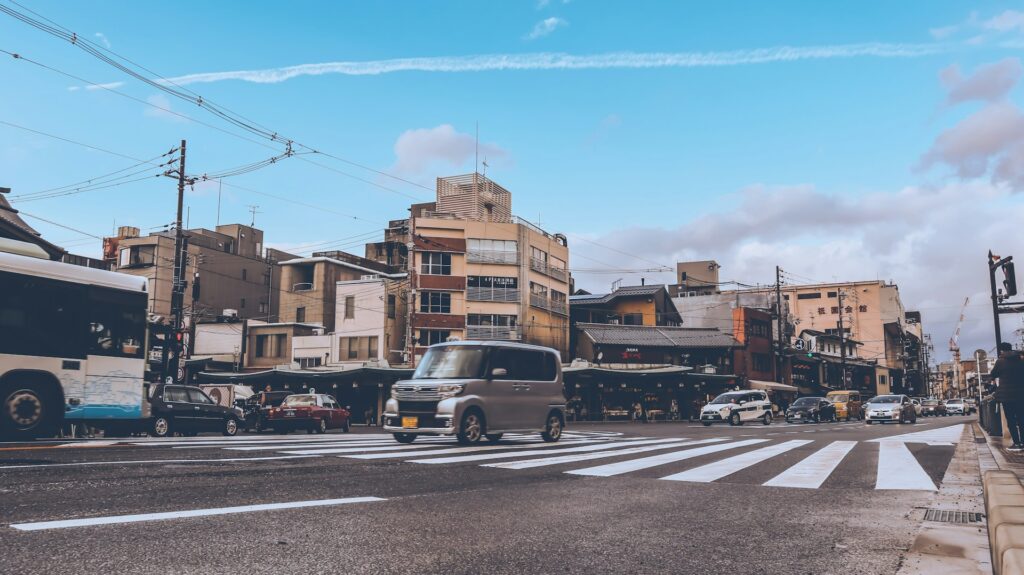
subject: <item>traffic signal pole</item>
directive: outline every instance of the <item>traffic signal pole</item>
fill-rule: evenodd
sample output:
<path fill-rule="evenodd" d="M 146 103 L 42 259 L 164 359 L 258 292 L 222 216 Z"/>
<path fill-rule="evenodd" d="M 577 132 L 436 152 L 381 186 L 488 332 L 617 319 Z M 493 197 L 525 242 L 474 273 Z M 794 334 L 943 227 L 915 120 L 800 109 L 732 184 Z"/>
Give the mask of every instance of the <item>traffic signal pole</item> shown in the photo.
<path fill-rule="evenodd" d="M 165 335 L 163 358 L 163 382 L 173 381 L 181 383 L 183 373 L 181 357 L 181 344 L 178 335 L 184 328 L 184 299 L 185 283 L 184 276 L 186 259 L 184 252 L 186 244 L 182 227 L 183 209 L 183 202 L 186 180 L 186 141 L 182 140 L 180 146 L 180 153 L 177 171 L 178 186 L 177 191 L 177 205 L 175 225 L 175 240 L 172 285 L 171 304 L 172 325 Z"/>

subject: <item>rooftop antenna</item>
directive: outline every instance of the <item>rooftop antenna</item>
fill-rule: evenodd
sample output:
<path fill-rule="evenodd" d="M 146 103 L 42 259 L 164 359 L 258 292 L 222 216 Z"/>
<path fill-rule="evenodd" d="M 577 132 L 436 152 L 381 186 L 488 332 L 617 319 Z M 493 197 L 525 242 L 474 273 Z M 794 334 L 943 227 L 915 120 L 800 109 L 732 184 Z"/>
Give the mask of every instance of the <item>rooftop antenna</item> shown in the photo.
<path fill-rule="evenodd" d="M 248 205 L 250 211 L 252 215 L 252 222 L 250 227 L 254 227 L 255 225 L 255 217 L 257 213 L 263 213 L 258 211 L 258 208 L 261 206 L 255 205 Z"/>

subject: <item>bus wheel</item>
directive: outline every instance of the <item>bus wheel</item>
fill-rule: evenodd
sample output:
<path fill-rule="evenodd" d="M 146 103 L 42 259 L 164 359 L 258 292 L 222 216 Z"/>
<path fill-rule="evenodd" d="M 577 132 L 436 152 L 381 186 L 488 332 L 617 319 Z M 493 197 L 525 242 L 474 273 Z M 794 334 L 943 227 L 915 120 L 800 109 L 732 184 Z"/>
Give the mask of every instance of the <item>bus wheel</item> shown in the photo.
<path fill-rule="evenodd" d="M 14 439 L 25 439 L 37 437 L 50 437 L 56 434 L 56 401 L 51 394 L 46 393 L 45 387 L 38 384 L 26 382 L 14 382 L 13 385 L 5 386 L 2 390 L 0 409 L 0 435 L 8 436 Z"/>

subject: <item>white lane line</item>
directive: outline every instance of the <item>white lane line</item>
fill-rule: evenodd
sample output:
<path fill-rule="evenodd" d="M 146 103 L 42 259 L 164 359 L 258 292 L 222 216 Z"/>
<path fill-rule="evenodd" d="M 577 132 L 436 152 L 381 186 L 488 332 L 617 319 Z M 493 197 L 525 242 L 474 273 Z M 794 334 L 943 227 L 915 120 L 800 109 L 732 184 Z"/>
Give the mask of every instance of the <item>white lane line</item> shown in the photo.
<path fill-rule="evenodd" d="M 704 455 L 765 442 L 770 440 L 762 439 L 750 439 L 724 444 L 714 445 L 631 460 L 576 470 L 565 471 L 565 473 L 577 475 L 607 477 L 684 460 Z"/>
<path fill-rule="evenodd" d="M 880 441 L 879 446 L 879 452 L 876 485 L 875 490 L 914 490 L 937 491 L 936 487 L 929 476 L 920 465 L 917 460 L 902 441 Z"/>
<path fill-rule="evenodd" d="M 60 467 L 111 465 L 148 464 L 207 463 L 236 462 L 280 460 L 318 457 L 314 455 L 291 455 L 287 456 L 279 456 L 236 458 L 192 459 L 139 460 L 123 461 L 102 461 L 22 465 L 0 466 L 0 472 L 10 469 L 36 469 Z"/>
<path fill-rule="evenodd" d="M 300 455 L 327 455 L 376 452 L 391 452 L 398 451 L 426 449 L 438 447 L 431 444 L 419 445 L 412 445 L 393 443 L 392 445 L 380 446 L 354 447 L 346 447 L 280 451 L 278 453 L 286 453 Z"/>
<path fill-rule="evenodd" d="M 22 531 L 32 531 L 89 526 L 132 523 L 231 514 L 287 509 L 317 507 L 380 501 L 386 500 L 378 497 L 351 497 L 346 498 L 263 504 L 218 508 L 176 511 L 157 513 L 125 515 L 27 523 L 11 524 L 10 527 Z"/>
<path fill-rule="evenodd" d="M 116 440 L 90 440 L 87 442 L 75 442 L 59 444 L 54 447 L 58 448 L 72 448 L 95 447 L 104 447 L 120 443 Z"/>
<path fill-rule="evenodd" d="M 704 444 L 726 441 L 726 437 L 691 441 L 682 439 L 672 443 L 668 443 L 639 447 L 601 451 L 590 453 L 529 459 L 521 461 L 484 464 L 481 466 L 507 469 L 524 469 L 605 458 L 634 454 L 680 447 L 689 447 Z"/>
<path fill-rule="evenodd" d="M 528 457 L 532 455 L 552 453 L 553 449 L 537 449 L 517 452 L 490 453 L 467 455 L 459 455 L 448 457 L 425 459 L 412 459 L 406 461 L 424 464 L 444 464 L 495 459 Z M 679 443 L 683 439 L 657 439 L 653 440 L 629 441 L 616 442 L 610 446 L 607 442 L 596 445 L 588 445 L 577 447 L 567 447 L 554 450 L 558 453 L 590 452 L 609 449 L 609 447 L 631 447 L 654 444 Z M 434 453 L 428 452 L 413 454 L 417 457 L 430 457 Z"/>
<path fill-rule="evenodd" d="M 870 440 L 872 442 L 897 441 L 908 443 L 927 443 L 931 445 L 938 445 L 940 444 L 951 445 L 958 443 L 964 430 L 964 424 L 957 424 L 950 426 L 930 429 L 923 431 L 896 435 Z"/>
<path fill-rule="evenodd" d="M 711 482 L 733 474 L 751 466 L 799 447 L 812 443 L 812 440 L 791 440 L 786 442 L 766 447 L 731 457 L 712 463 L 675 474 L 659 478 L 667 481 Z"/>
<path fill-rule="evenodd" d="M 349 442 L 273 445 L 269 446 L 259 446 L 231 447 L 221 448 L 227 451 L 244 451 L 242 452 L 274 450 L 274 451 L 314 449 L 341 448 L 375 447 L 380 446 L 382 447 L 400 445 L 393 439 L 371 442 Z M 451 439 L 442 441 L 427 441 L 422 443 L 422 445 L 455 444 Z"/>
<path fill-rule="evenodd" d="M 438 449 L 434 451 L 414 455 L 439 455 L 456 454 L 491 451 L 504 450 L 534 449 L 545 443 L 541 441 L 535 441 L 530 443 L 521 443 L 513 445 L 493 445 L 460 447 L 444 449 Z M 345 455 L 341 457 L 372 460 L 373 459 L 396 458 L 404 457 L 407 455 L 401 452 L 397 453 L 378 453 L 363 455 Z M 604 439 L 589 439 L 569 442 L 561 442 L 558 444 L 547 444 L 552 448 L 558 445 L 578 445 L 599 442 L 606 444 L 612 443 Z"/>
<path fill-rule="evenodd" d="M 847 455 L 856 445 L 857 441 L 835 441 L 819 450 L 762 485 L 768 486 L 817 489 L 823 484 Z"/>

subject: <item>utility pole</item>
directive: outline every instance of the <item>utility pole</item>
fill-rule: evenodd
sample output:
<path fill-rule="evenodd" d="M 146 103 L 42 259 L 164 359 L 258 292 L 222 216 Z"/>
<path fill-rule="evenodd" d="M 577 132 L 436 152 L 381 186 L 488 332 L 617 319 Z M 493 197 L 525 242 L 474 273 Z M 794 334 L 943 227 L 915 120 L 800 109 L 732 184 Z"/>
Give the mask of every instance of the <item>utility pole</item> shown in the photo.
<path fill-rule="evenodd" d="M 846 360 L 845 339 L 843 317 L 844 311 L 843 300 L 845 295 L 841 288 L 837 290 L 839 316 L 838 323 L 838 332 L 840 340 L 841 376 L 841 385 L 840 389 L 847 389 L 846 366 Z"/>
<path fill-rule="evenodd" d="M 182 332 L 184 315 L 183 305 L 185 285 L 184 279 L 185 263 L 184 245 L 185 241 L 182 225 L 183 209 L 183 201 L 186 179 L 185 171 L 186 153 L 186 140 L 181 140 L 180 153 L 177 172 L 178 185 L 177 192 L 177 205 L 175 225 L 175 246 L 172 282 L 171 307 L 172 325 L 165 337 L 163 357 L 163 378 L 165 382 L 171 381 L 180 382 L 184 379 L 181 357 L 181 349 L 178 334 Z"/>
<path fill-rule="evenodd" d="M 781 270 L 779 266 L 776 266 L 776 295 L 777 329 L 776 379 L 780 384 L 783 380 L 783 373 L 784 327 L 782 306 L 781 287 Z"/>

